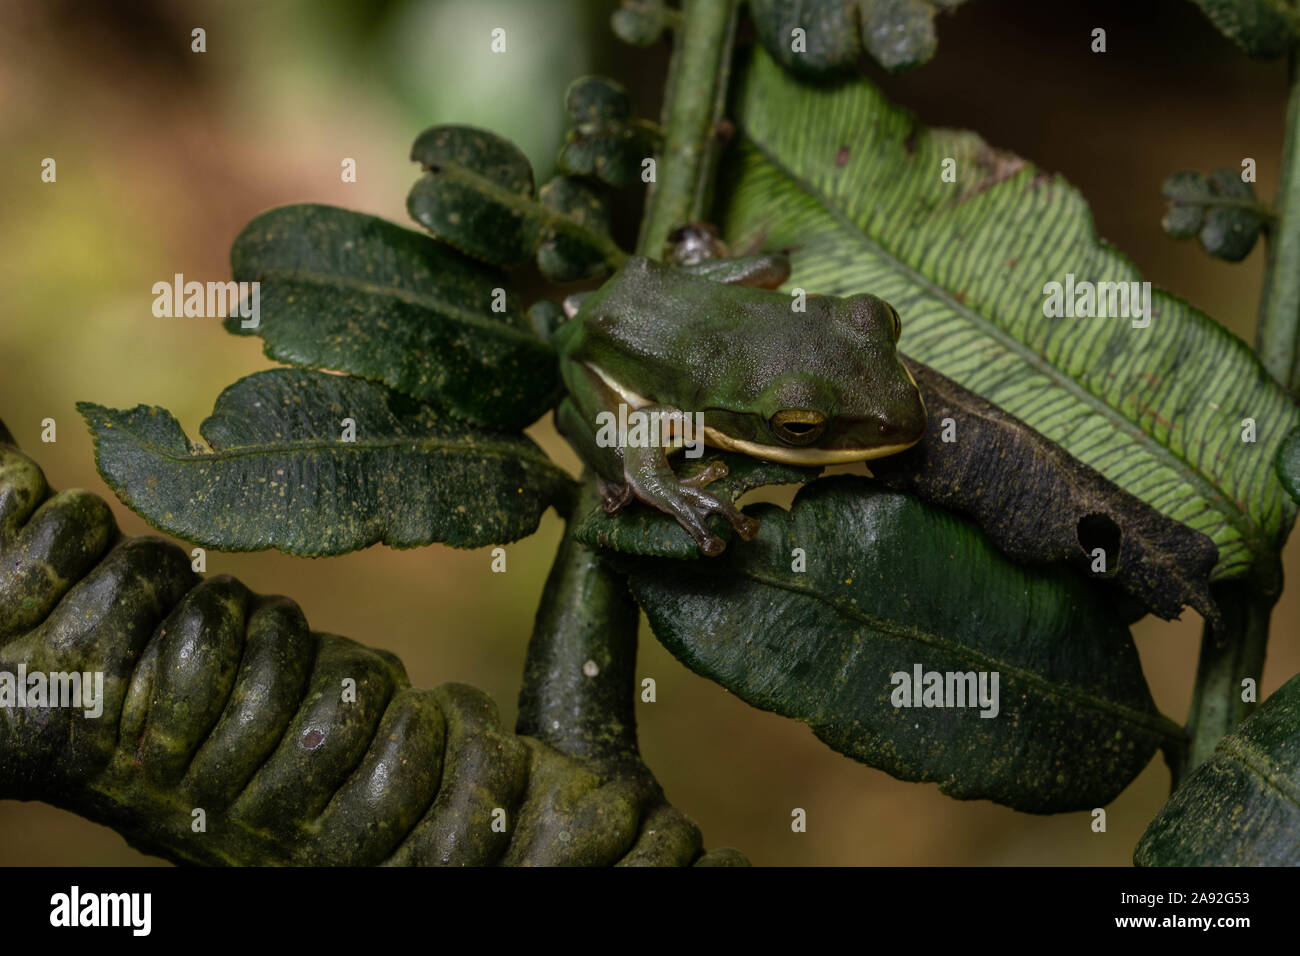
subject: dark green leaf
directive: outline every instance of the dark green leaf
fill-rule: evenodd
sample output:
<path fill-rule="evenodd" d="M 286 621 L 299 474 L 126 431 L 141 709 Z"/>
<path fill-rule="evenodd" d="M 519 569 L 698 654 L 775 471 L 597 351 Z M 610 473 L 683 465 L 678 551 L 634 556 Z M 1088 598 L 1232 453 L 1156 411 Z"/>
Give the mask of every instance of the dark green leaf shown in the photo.
<path fill-rule="evenodd" d="M 1225 201 L 1244 205 L 1212 205 L 1208 210 L 1199 237 L 1202 246 L 1210 255 L 1229 261 L 1239 261 L 1251 252 L 1265 222 L 1256 210 L 1258 205 L 1252 186 L 1242 180 L 1240 172 L 1232 169 L 1218 169 L 1211 174 L 1209 186 L 1220 204 Z"/>
<path fill-rule="evenodd" d="M 644 134 L 633 122 L 630 101 L 625 89 L 614 81 L 596 76 L 578 78 L 570 87 L 566 99 L 571 127 L 557 160 L 559 171 L 572 175 L 593 177 L 619 189 L 638 181 L 641 161 L 647 153 Z"/>
<path fill-rule="evenodd" d="M 467 169 L 511 195 L 532 197 L 534 189 L 533 172 L 528 159 L 514 143 L 487 130 L 463 125 L 446 125 L 428 128 L 417 137 L 412 146 L 411 159 L 427 169 L 434 170 L 450 165 Z"/>
<path fill-rule="evenodd" d="M 235 280 L 260 282 L 260 324 L 248 330 L 235 315 L 224 326 L 233 334 L 263 336 L 267 356 L 291 364 L 343 371 L 374 380 L 487 427 L 523 428 L 553 405 L 560 390 L 554 350 L 532 332 L 516 300 L 506 294 L 504 276 L 468 260 L 432 239 L 377 218 L 329 206 L 306 204 L 276 208 L 254 219 L 237 238 L 231 256 Z"/>
<path fill-rule="evenodd" d="M 538 249 L 537 261 L 540 272 L 551 282 L 567 282 L 596 277 L 606 272 L 606 264 L 601 249 L 573 235 L 560 233 L 545 240 Z M 592 233 L 609 237 L 609 216 L 605 201 L 595 190 L 581 180 L 570 176 L 558 176 L 547 183 L 540 192 L 540 199 L 543 205 L 569 217 Z"/>
<path fill-rule="evenodd" d="M 42 799 L 114 828 L 137 848 L 178 862 L 223 865 L 447 865 L 524 864 L 715 865 L 745 861 L 733 850 L 702 853 L 698 828 L 664 801 L 658 787 L 600 772 L 503 727 L 492 700 L 467 685 L 447 684 L 431 691 L 412 689 L 397 658 L 334 635 L 312 632 L 294 601 L 254 594 L 229 575 L 198 581 L 183 550 L 156 538 L 135 538 L 106 549 L 120 535 L 103 500 L 75 512 L 61 507 L 70 492 L 52 496 L 36 465 L 12 448 L 0 449 L 0 567 L 12 572 L 0 578 L 0 673 L 100 672 L 104 687 L 96 717 L 76 707 L 36 708 L 0 703 L 0 799 Z M 95 543 L 72 566 L 77 541 Z M 204 810 L 205 830 L 194 832 L 195 808 Z M 40 580 L 50 565 L 63 569 L 55 579 Z M 15 629 L 12 608 L 23 608 L 24 619 Z"/>
<path fill-rule="evenodd" d="M 606 514 L 600 505 L 574 516 L 573 534 L 581 543 L 633 555 L 694 559 L 702 557 L 699 547 L 675 519 L 659 511 L 635 504 L 614 516 Z M 765 485 L 800 484 L 813 480 L 820 470 L 763 461 L 740 454 L 710 452 L 708 456 L 697 459 L 683 459 L 676 468 L 679 478 L 689 478 L 717 461 L 727 466 L 727 475 L 708 484 L 708 491 L 734 502 L 749 490 Z M 731 524 L 715 514 L 707 520 L 711 530 L 726 541 L 730 541 L 733 534 Z"/>
<path fill-rule="evenodd" d="M 1164 183 L 1161 194 L 1171 203 L 1162 221 L 1163 228 L 1170 237 L 1181 239 L 1197 235 L 1206 254 L 1229 261 L 1240 261 L 1251 251 L 1269 216 L 1267 209 L 1259 203 L 1250 184 L 1242 180 L 1240 171 L 1232 169 L 1218 169 L 1208 178 L 1194 172 L 1179 172 L 1171 175 Z"/>
<path fill-rule="evenodd" d="M 1239 728 L 1221 739 L 1209 759 L 1193 771 L 1151 823 L 1135 849 L 1134 860 L 1140 866 L 1300 866 L 1300 674 L 1269 697 Z"/>
<path fill-rule="evenodd" d="M 1166 516 L 1119 488 L 1013 417 L 924 365 L 908 362 L 927 406 L 927 432 L 921 443 L 899 454 L 871 462 L 871 472 L 888 487 L 912 492 L 928 502 L 973 518 L 1000 549 L 1014 560 L 1032 564 L 1065 563 L 1088 577 L 1114 583 L 1155 613 L 1170 620 L 1187 604 L 1214 622 L 1219 616 L 1210 592 L 1209 577 L 1218 553 L 1210 538 Z M 1103 551 L 1105 572 L 1095 572 L 1097 548 Z"/>
<path fill-rule="evenodd" d="M 1203 225 L 1205 216 L 1205 205 L 1213 196 L 1208 179 L 1200 173 L 1193 171 L 1180 171 L 1170 175 L 1162 186 L 1162 196 L 1169 201 L 1169 206 L 1162 220 L 1162 228 L 1170 237 L 1180 239 L 1191 238 L 1199 233 Z"/>
<path fill-rule="evenodd" d="M 412 146 L 411 158 L 427 170 L 408 196 L 408 210 L 413 217 L 438 238 L 476 258 L 497 265 L 515 265 L 529 258 L 541 239 L 541 223 L 527 211 L 534 194 L 533 172 L 527 159 L 514 144 L 486 130 L 465 126 L 438 126 L 423 131 Z"/>
<path fill-rule="evenodd" d="M 804 4 L 796 0 L 750 0 L 750 8 L 759 39 L 769 54 L 785 67 L 801 75 L 812 77 L 845 73 L 852 70 L 861 51 L 861 40 L 856 5 L 836 0 L 816 0 Z"/>
<path fill-rule="evenodd" d="M 601 76 L 588 75 L 574 79 L 566 92 L 566 107 L 571 125 L 578 126 L 584 124 L 623 123 L 630 119 L 632 113 L 630 99 L 625 88 L 615 81 Z"/>
<path fill-rule="evenodd" d="M 648 152 L 640 135 L 630 127 L 599 133 L 571 131 L 557 159 L 557 167 L 566 174 L 592 177 L 616 188 L 625 188 L 639 181 L 642 162 Z"/>
<path fill-rule="evenodd" d="M 1251 56 L 1259 58 L 1270 58 L 1283 55 L 1293 47 L 1300 33 L 1300 15 L 1293 6 L 1276 0 L 1193 0 L 1220 31 Z"/>
<path fill-rule="evenodd" d="M 922 64 L 934 55 L 937 41 L 933 19 L 938 11 L 957 6 L 961 0 L 790 0 L 751 0 L 751 7 L 759 38 L 768 53 L 789 70 L 804 76 L 817 77 L 847 73 L 854 68 L 863 50 L 888 70 L 902 70 Z"/>
<path fill-rule="evenodd" d="M 258 550 L 273 547 L 294 555 L 337 555 L 379 542 L 400 548 L 439 542 L 462 548 L 513 541 L 534 531 L 544 508 L 566 494 L 570 481 L 530 440 L 519 434 L 487 431 L 449 417 L 376 384 L 355 378 L 295 369 L 276 369 L 248 376 L 223 391 L 200 431 L 208 447 L 191 447 L 179 424 L 165 409 L 143 406 L 119 412 L 86 402 L 78 405 L 94 434 L 100 473 L 125 503 L 159 528 L 189 541 L 224 550 Z M 345 418 L 355 423 L 355 441 L 345 441 Z"/>
<path fill-rule="evenodd" d="M 937 44 L 933 19 L 936 13 L 944 5 L 926 0 L 859 0 L 862 42 L 867 52 L 886 69 L 899 70 L 923 64 L 933 57 Z"/>
<path fill-rule="evenodd" d="M 901 350 L 1006 411 L 1156 510 L 1210 537 L 1220 552 L 1212 580 L 1240 577 L 1255 562 L 1272 563 L 1297 511 L 1278 480 L 1273 464 L 1281 439 L 1300 423 L 1300 411 L 1244 343 L 1206 316 L 1167 294 L 1152 291 L 1149 327 L 1135 328 L 1130 317 L 1083 319 L 1045 315 L 1048 283 L 1140 281 L 1132 265 L 1096 238 L 1087 208 L 1073 188 L 965 132 L 925 129 L 863 80 L 830 89 L 799 84 L 759 51 L 741 82 L 736 110 L 739 133 L 720 198 L 731 248 L 792 249 L 793 274 L 785 286 L 823 294 L 875 293 L 891 302 L 902 316 Z M 1255 422 L 1255 442 L 1242 441 L 1244 418 Z M 944 182 L 945 159 L 952 159 L 956 182 Z"/>
<path fill-rule="evenodd" d="M 1030 569 L 1011 564 L 971 524 L 907 496 L 878 490 L 865 479 L 839 475 L 802 488 L 789 514 L 772 505 L 747 509 L 763 523 L 757 539 L 713 559 L 687 563 L 627 558 L 633 592 L 662 642 L 688 666 L 757 706 L 804 721 L 832 748 L 905 780 L 938 782 L 942 792 L 962 799 L 987 798 L 1030 813 L 1096 808 L 1114 798 L 1147 764 L 1158 745 L 1182 732 L 1154 709 L 1128 630 L 1080 579 L 1061 569 Z M 923 672 L 998 672 L 998 716 L 981 717 L 981 707 L 894 707 L 895 673 L 910 679 L 919 665 Z M 796 549 L 803 549 L 806 571 L 795 571 Z"/>
<path fill-rule="evenodd" d="M 608 268 L 616 268 L 626 256 L 608 237 L 591 231 L 576 219 L 553 211 L 535 199 L 532 171 L 527 159 L 512 143 L 484 130 L 465 126 L 439 126 L 428 129 L 418 137 L 412 149 L 412 159 L 421 163 L 426 171 L 408 194 L 408 212 L 437 238 L 482 261 L 501 266 L 517 265 L 533 255 L 541 242 L 559 235 L 599 249 Z"/>

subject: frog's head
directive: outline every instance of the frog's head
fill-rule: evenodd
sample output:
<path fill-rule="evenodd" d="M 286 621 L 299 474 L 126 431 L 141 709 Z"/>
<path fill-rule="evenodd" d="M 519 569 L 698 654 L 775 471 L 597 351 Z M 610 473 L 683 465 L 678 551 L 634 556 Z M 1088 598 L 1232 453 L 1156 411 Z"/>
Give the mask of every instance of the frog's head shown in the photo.
<path fill-rule="evenodd" d="M 706 414 L 710 443 L 756 457 L 798 465 L 824 465 L 872 459 L 894 454 L 914 445 L 925 433 L 926 413 L 918 386 L 896 350 L 902 324 L 895 308 L 875 295 L 862 294 L 840 299 L 809 300 L 807 314 L 785 324 L 782 347 L 767 356 L 749 383 L 753 396 L 748 415 Z"/>

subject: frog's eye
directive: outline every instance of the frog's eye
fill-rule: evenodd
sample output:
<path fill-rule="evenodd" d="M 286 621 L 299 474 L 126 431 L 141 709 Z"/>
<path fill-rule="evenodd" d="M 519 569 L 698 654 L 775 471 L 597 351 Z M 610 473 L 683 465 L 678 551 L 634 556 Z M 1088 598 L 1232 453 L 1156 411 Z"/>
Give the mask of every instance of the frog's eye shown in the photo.
<path fill-rule="evenodd" d="M 825 430 L 827 418 L 822 413 L 814 410 L 792 409 L 777 412 L 769 421 L 769 426 L 774 435 L 784 443 L 796 446 L 810 445 L 820 437 Z"/>
<path fill-rule="evenodd" d="M 896 343 L 901 335 L 901 320 L 899 315 L 892 305 L 886 304 L 890 315 L 892 326 L 892 333 L 893 339 Z"/>

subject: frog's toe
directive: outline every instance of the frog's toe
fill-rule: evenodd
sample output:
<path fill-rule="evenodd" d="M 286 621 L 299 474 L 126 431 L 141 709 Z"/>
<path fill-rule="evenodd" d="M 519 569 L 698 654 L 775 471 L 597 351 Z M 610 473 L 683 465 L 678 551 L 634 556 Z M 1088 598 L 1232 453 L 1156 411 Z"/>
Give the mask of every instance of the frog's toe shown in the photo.
<path fill-rule="evenodd" d="M 722 539 L 706 531 L 703 535 L 692 535 L 695 539 L 702 553 L 706 556 L 711 557 L 715 557 L 719 555 L 725 550 L 726 542 Z"/>
<path fill-rule="evenodd" d="M 702 515 L 715 514 L 721 515 L 728 521 L 743 540 L 753 540 L 759 529 L 759 522 L 743 513 L 729 500 L 690 487 L 687 491 Z"/>
<path fill-rule="evenodd" d="M 732 506 L 718 512 L 729 521 L 736 533 L 745 541 L 751 541 L 757 536 L 761 523 L 756 519 L 748 516 Z"/>
<path fill-rule="evenodd" d="M 704 554 L 711 557 L 720 554 L 725 548 L 726 542 L 711 531 L 706 522 L 711 509 L 679 500 L 676 505 L 671 507 L 671 512 L 682 527 L 688 532 Z"/>
<path fill-rule="evenodd" d="M 733 518 L 731 522 L 738 535 L 745 541 L 752 541 L 757 535 L 760 529 L 760 521 L 738 512 L 736 518 Z"/>
<path fill-rule="evenodd" d="M 598 477 L 597 481 L 598 489 L 601 495 L 605 512 L 610 515 L 616 514 L 629 504 L 634 499 L 634 493 L 630 484 L 626 482 L 611 482 Z"/>
<path fill-rule="evenodd" d="M 647 480 L 629 472 L 626 483 L 630 493 L 640 500 L 673 517 L 698 545 L 704 554 L 712 556 L 722 553 L 726 543 L 707 527 L 706 519 L 711 512 L 717 511 L 722 503 L 712 496 L 675 481 L 667 483 L 658 476 L 651 476 Z"/>
<path fill-rule="evenodd" d="M 728 475 L 728 470 L 726 464 L 720 461 L 714 461 L 697 474 L 681 480 L 682 484 L 688 487 L 700 488 Z"/>

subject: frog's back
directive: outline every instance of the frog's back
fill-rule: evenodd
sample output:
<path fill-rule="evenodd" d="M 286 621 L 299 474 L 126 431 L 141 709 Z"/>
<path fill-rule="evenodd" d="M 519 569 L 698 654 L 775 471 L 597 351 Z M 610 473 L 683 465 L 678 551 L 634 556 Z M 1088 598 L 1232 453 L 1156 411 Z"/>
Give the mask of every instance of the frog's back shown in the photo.
<path fill-rule="evenodd" d="M 754 342 L 762 342 L 765 357 L 806 355 L 810 326 L 823 335 L 831 328 L 827 320 L 835 299 L 808 298 L 806 313 L 793 312 L 788 294 L 738 286 L 728 286 L 639 257 L 628 260 L 619 273 L 586 300 L 562 348 L 573 359 L 599 365 L 613 353 L 636 360 L 648 398 L 653 398 L 654 381 L 690 382 L 707 392 L 712 382 L 753 366 Z M 677 401 L 689 400 L 689 396 L 678 395 Z"/>

